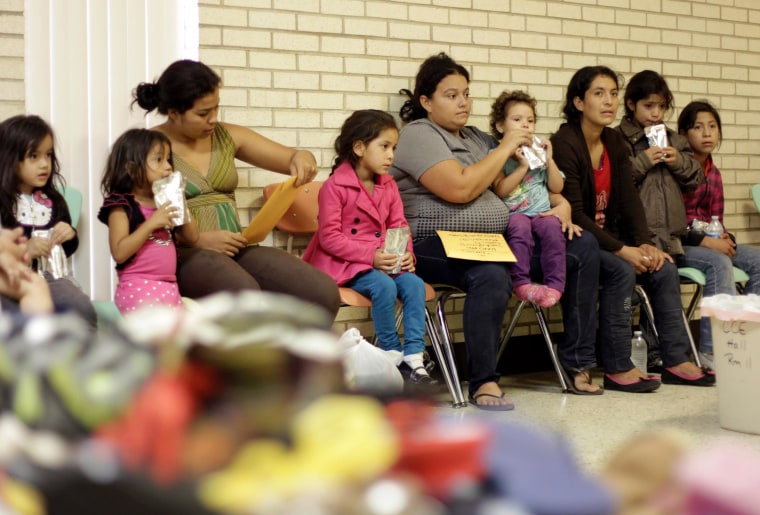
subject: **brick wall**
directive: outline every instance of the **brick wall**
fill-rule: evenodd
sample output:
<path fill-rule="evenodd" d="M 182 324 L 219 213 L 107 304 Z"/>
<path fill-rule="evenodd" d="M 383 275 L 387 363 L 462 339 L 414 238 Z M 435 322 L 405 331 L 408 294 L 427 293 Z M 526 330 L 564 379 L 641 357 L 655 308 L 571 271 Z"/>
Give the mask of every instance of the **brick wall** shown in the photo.
<path fill-rule="evenodd" d="M 249 125 L 280 142 L 313 150 L 325 177 L 332 161 L 331 145 L 341 123 L 352 110 L 363 108 L 385 109 L 397 114 L 403 99 L 397 93 L 400 88 L 411 88 L 416 71 L 423 58 L 443 50 L 470 69 L 474 112 L 469 122 L 486 130 L 489 101 L 504 89 L 525 88 L 538 99 L 539 133 L 548 134 L 560 124 L 559 111 L 567 82 L 577 68 L 591 64 L 607 64 L 627 78 L 646 67 L 664 74 L 675 94 L 677 110 L 693 99 L 706 97 L 718 105 L 724 122 L 724 143 L 715 157 L 725 177 L 727 223 L 743 243 L 760 243 L 760 219 L 749 197 L 749 186 L 760 181 L 760 87 L 760 5 L 753 0 L 681 1 L 657 0 L 590 0 L 545 2 L 528 0 L 429 0 L 405 1 L 306 0 L 200 0 L 201 47 L 199 56 L 223 76 L 223 120 Z M 261 204 L 260 187 L 282 177 L 241 167 L 240 217 L 247 221 Z M 343 309 L 335 326 L 357 325 L 366 334 L 373 330 L 366 309 Z M 538 333 L 529 315 L 517 334 Z M 553 331 L 562 331 L 558 309 L 550 313 Z M 284 237 L 275 234 L 273 244 L 283 245 Z M 461 329 L 461 317 L 454 316 L 454 329 Z M 461 312 L 461 299 L 448 309 Z M 678 110 L 669 118 L 672 126 L 677 118 Z"/>
<path fill-rule="evenodd" d="M 743 243 L 760 244 L 760 219 L 749 197 L 749 186 L 760 182 L 760 5 L 754 0 L 568 0 L 547 2 L 530 0 L 200 0 L 200 57 L 222 75 L 222 119 L 248 126 L 282 143 L 313 150 L 325 178 L 333 158 L 331 146 L 340 124 L 353 109 L 380 108 L 396 114 L 403 100 L 397 93 L 400 88 L 411 88 L 416 71 L 423 58 L 444 50 L 471 70 L 474 105 L 470 122 L 486 130 L 490 99 L 504 89 L 527 88 L 539 101 L 539 133 L 547 134 L 556 129 L 565 86 L 573 72 L 582 65 L 607 64 L 628 78 L 645 67 L 664 73 L 675 95 L 677 109 L 695 98 L 707 97 L 719 106 L 724 123 L 724 141 L 715 158 L 723 172 L 726 192 L 726 223 Z M 23 112 L 23 0 L 0 0 L 0 116 Z M 241 219 L 246 223 L 261 205 L 261 187 L 283 177 L 240 165 L 241 190 L 237 193 Z M 343 309 L 335 325 L 340 329 L 353 324 L 369 335 L 372 326 L 366 309 Z M 552 331 L 561 331 L 558 309 L 551 312 Z M 267 243 L 284 247 L 285 236 L 275 233 Z M 537 327 L 523 323 L 517 334 L 537 333 Z M 461 299 L 449 309 L 461 312 Z M 302 248 L 306 240 L 296 239 L 296 246 Z M 454 330 L 462 321 L 454 316 Z M 679 110 L 669 118 L 672 126 Z"/>

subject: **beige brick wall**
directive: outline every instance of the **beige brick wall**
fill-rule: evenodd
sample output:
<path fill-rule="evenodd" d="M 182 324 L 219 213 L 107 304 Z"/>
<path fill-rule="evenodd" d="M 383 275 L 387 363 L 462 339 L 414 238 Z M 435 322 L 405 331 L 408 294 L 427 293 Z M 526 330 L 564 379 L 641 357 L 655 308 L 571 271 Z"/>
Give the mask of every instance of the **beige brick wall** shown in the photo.
<path fill-rule="evenodd" d="M 724 142 L 716 156 L 726 184 L 726 223 L 744 243 L 760 243 L 760 218 L 749 196 L 749 186 L 760 181 L 760 4 L 752 0 L 725 0 L 714 2 L 656 0 L 536 1 L 527 0 L 293 1 L 252 2 L 221 0 L 200 1 L 201 59 L 219 71 L 223 79 L 223 119 L 245 122 L 281 142 L 313 150 L 325 178 L 332 160 L 331 144 L 343 119 L 356 108 L 380 108 L 397 114 L 402 101 L 397 90 L 413 86 L 413 78 L 421 61 L 434 52 L 445 51 L 470 69 L 474 102 L 471 123 L 486 130 L 489 101 L 503 89 L 526 88 L 539 100 L 540 133 L 548 134 L 560 124 L 559 112 L 566 84 L 575 69 L 588 64 L 608 64 L 628 78 L 646 67 L 664 73 L 675 95 L 677 110 L 669 119 L 673 126 L 680 108 L 693 99 L 706 97 L 718 105 L 724 122 Z M 241 174 L 253 193 L 241 196 L 240 216 L 247 221 L 260 205 L 260 186 L 281 179 L 277 175 L 243 168 Z M 363 332 L 372 332 L 364 309 L 343 310 L 336 326 L 358 325 Z M 552 329 L 561 331 L 558 309 L 551 311 Z M 522 324 L 517 333 L 538 333 L 537 326 Z M 239 99 L 247 91 L 248 105 L 226 100 Z M 461 329 L 461 316 L 453 317 L 453 329 Z M 462 300 L 457 300 L 449 309 L 460 313 Z M 277 235 L 274 244 L 284 245 L 284 237 Z"/>
<path fill-rule="evenodd" d="M 340 125 L 351 110 L 376 107 L 397 113 L 403 99 L 397 93 L 400 88 L 411 88 L 418 65 L 429 55 L 443 50 L 468 67 L 472 75 L 473 114 L 470 122 L 486 130 L 489 101 L 503 89 L 526 88 L 539 100 L 539 133 L 548 134 L 557 127 L 564 88 L 573 72 L 581 66 L 600 63 L 611 66 L 628 78 L 640 69 L 651 68 L 664 74 L 675 94 L 677 109 L 695 98 L 707 97 L 719 106 L 724 123 L 724 142 L 716 156 L 726 184 L 726 222 L 742 243 L 760 244 L 760 218 L 749 197 L 749 186 L 760 181 L 760 4 L 755 0 L 678 1 L 674 0 L 408 0 L 200 0 L 200 57 L 223 76 L 222 119 L 249 126 L 280 142 L 314 151 L 325 178 L 333 157 L 330 147 Z M 0 0 L 0 116 L 23 112 L 23 0 Z M 238 197 L 241 219 L 246 223 L 261 205 L 261 187 L 283 177 L 240 166 L 241 188 Z M 366 309 L 344 310 L 336 323 L 339 328 L 357 324 L 366 335 L 372 330 Z M 560 331 L 557 309 L 550 314 L 554 330 Z M 519 333 L 538 332 L 534 325 L 523 325 Z M 273 243 L 284 247 L 285 236 L 276 234 Z M 454 303 L 453 311 L 461 312 L 461 300 Z M 461 326 L 461 318 L 453 317 L 454 328 Z M 674 124 L 678 111 L 669 118 Z M 295 240 L 303 248 L 304 238 Z"/>

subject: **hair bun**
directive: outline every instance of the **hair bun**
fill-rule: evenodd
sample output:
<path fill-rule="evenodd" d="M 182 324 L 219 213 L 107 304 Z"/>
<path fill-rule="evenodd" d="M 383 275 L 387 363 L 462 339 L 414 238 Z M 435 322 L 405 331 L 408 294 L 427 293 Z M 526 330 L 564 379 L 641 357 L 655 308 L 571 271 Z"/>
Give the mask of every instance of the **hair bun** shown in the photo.
<path fill-rule="evenodd" d="M 151 111 L 159 106 L 159 88 L 157 84 L 153 83 L 140 83 L 136 88 L 133 95 L 135 100 L 139 106 L 147 111 Z"/>

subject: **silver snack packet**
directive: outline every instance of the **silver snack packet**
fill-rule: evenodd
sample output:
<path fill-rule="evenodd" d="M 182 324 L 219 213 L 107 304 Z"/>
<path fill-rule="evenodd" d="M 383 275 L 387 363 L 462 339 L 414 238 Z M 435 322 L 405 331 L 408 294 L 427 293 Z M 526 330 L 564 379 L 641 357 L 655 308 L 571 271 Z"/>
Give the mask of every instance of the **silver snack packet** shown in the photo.
<path fill-rule="evenodd" d="M 184 179 L 182 175 L 179 171 L 174 171 L 168 176 L 153 183 L 152 188 L 157 206 L 164 204 L 168 201 L 173 206 L 178 208 L 178 213 L 171 219 L 175 227 L 183 225 L 190 220 L 189 211 L 187 208 L 184 190 Z"/>
<path fill-rule="evenodd" d="M 664 148 L 668 146 L 668 142 L 667 137 L 666 128 L 664 124 L 659 124 L 651 126 L 645 128 L 645 133 L 647 137 L 648 141 L 650 147 L 655 147 Z"/>
<path fill-rule="evenodd" d="M 531 170 L 540 168 L 546 165 L 546 153 L 541 144 L 541 140 L 537 136 L 533 136 L 533 142 L 531 146 L 526 145 L 522 146 L 523 154 L 527 158 L 529 167 Z"/>
<path fill-rule="evenodd" d="M 51 246 L 50 257 L 41 256 L 37 258 L 37 269 L 39 274 L 50 273 L 54 279 L 60 279 L 69 276 L 69 270 L 67 258 L 65 252 L 60 244 Z M 48 239 L 50 238 L 52 229 L 46 230 L 33 230 L 30 236 Z"/>
<path fill-rule="evenodd" d="M 396 267 L 387 273 L 394 274 L 401 273 L 401 259 L 407 251 L 407 245 L 409 240 L 410 232 L 409 227 L 400 227 L 387 229 L 384 252 L 390 254 L 395 254 L 398 258 Z"/>

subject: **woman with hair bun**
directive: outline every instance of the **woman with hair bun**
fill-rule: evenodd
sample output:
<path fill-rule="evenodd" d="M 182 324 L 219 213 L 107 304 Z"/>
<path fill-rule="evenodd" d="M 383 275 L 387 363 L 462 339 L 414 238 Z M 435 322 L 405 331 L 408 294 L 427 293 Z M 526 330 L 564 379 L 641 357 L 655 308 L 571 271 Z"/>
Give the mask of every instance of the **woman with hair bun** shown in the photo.
<path fill-rule="evenodd" d="M 336 284 L 331 277 L 283 250 L 265 246 L 250 245 L 241 233 L 242 228 L 236 212 L 235 192 L 238 182 L 235 158 L 257 167 L 296 177 L 296 187 L 312 181 L 317 173 L 315 157 L 310 152 L 283 146 L 245 127 L 222 122 L 218 119 L 220 77 L 204 63 L 190 60 L 180 60 L 171 64 L 154 83 L 140 83 L 133 93 L 134 101 L 147 112 L 155 111 L 167 117 L 165 122 L 153 128 L 165 134 L 171 142 L 174 167 L 187 179 L 186 194 L 189 208 L 200 229 L 200 237 L 193 247 L 178 247 L 177 279 L 181 295 L 196 298 L 217 292 L 255 289 L 288 294 L 322 306 L 334 316 L 340 303 Z"/>

